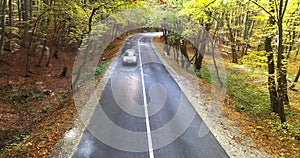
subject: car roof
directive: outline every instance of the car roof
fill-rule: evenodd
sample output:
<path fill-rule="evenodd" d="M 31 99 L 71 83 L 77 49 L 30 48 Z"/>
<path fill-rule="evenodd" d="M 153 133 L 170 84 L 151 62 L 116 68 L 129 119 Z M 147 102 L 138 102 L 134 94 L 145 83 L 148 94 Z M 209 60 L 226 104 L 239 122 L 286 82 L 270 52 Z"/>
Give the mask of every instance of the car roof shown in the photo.
<path fill-rule="evenodd" d="M 126 52 L 135 52 L 135 50 L 133 49 L 127 49 Z"/>

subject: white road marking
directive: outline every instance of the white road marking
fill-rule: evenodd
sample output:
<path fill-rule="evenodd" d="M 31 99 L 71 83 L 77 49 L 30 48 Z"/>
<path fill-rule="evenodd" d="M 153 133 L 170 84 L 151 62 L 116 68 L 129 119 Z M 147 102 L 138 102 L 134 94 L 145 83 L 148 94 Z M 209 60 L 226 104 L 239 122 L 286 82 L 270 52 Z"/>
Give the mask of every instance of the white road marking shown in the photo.
<path fill-rule="evenodd" d="M 141 38 L 142 38 L 141 36 L 138 40 L 138 50 L 140 65 L 141 70 L 142 86 L 143 96 L 144 104 L 145 114 L 146 124 L 146 128 L 148 144 L 149 152 L 149 156 L 150 158 L 154 158 L 153 146 L 152 142 L 152 138 L 150 124 L 148 110 L 146 94 L 144 79 L 143 67 L 142 64 L 141 55 L 140 46 L 139 44 Z"/>

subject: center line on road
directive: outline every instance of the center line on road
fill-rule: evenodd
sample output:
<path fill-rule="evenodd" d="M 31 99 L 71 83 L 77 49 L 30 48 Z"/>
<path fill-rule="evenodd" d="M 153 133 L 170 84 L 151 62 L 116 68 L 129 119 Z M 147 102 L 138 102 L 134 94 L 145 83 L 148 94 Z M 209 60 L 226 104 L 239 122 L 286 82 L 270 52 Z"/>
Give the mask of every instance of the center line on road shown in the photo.
<path fill-rule="evenodd" d="M 146 124 L 146 128 L 148 144 L 149 152 L 149 156 L 150 158 L 154 158 L 153 148 L 151 132 L 149 116 L 148 111 L 147 101 L 146 94 L 144 79 L 144 76 L 142 63 L 141 56 L 140 45 L 139 45 L 141 37 L 142 38 L 141 36 L 138 40 L 138 51 L 140 64 L 141 72 L 142 86 L 143 96 L 144 104 L 145 114 Z"/>

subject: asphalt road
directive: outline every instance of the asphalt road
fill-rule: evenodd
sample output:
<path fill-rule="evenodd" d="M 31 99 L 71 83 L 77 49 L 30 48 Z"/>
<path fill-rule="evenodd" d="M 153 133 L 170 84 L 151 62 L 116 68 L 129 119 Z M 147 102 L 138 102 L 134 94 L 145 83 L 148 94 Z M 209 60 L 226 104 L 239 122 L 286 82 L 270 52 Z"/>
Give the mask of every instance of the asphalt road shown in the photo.
<path fill-rule="evenodd" d="M 195 111 L 190 103 L 176 82 L 171 76 L 159 59 L 151 42 L 152 34 L 139 34 L 128 39 L 125 43 L 122 52 L 129 48 L 135 49 L 138 54 L 138 66 L 122 66 L 122 53 L 117 60 L 117 64 L 108 82 L 96 108 L 90 122 L 81 139 L 76 151 L 73 155 L 74 158 L 88 157 L 99 158 L 170 158 L 216 158 L 229 157 L 213 135 L 207 128 L 205 124 Z"/>

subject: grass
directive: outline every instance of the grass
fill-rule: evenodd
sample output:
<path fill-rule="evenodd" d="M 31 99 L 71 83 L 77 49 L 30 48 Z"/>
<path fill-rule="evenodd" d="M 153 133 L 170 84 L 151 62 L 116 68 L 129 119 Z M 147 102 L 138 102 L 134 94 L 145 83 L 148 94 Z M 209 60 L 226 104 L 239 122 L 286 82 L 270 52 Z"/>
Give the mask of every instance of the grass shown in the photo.
<path fill-rule="evenodd" d="M 104 61 L 98 64 L 97 65 L 93 70 L 94 71 L 96 76 L 99 76 L 100 75 L 105 71 L 107 63 L 108 62 Z"/>
<path fill-rule="evenodd" d="M 79 85 L 82 86 L 87 84 L 96 77 L 98 77 L 103 74 L 104 71 L 105 73 L 106 68 L 108 65 L 106 61 L 103 61 L 99 63 L 89 71 L 88 71 L 83 74 L 82 75 Z"/>
<path fill-rule="evenodd" d="M 226 79 L 227 94 L 228 94 L 236 99 L 235 103 L 231 106 L 238 108 L 255 115 L 263 115 L 267 114 L 267 111 L 269 111 L 269 97 L 268 92 L 257 86 L 258 85 L 254 83 L 251 81 L 257 80 L 258 76 L 256 73 L 252 73 L 245 71 L 242 70 L 232 65 L 227 64 L 226 67 L 227 70 Z M 196 71 L 196 75 L 200 78 L 204 79 L 208 83 L 212 84 L 211 76 L 207 67 L 203 65 L 203 67 L 200 71 Z"/>
<path fill-rule="evenodd" d="M 204 79 L 206 82 L 211 84 L 212 83 L 210 74 L 207 66 L 203 66 L 200 70 L 195 70 L 195 75 L 196 73 L 197 77 Z"/>
<path fill-rule="evenodd" d="M 269 110 L 269 105 L 270 105 L 268 92 L 264 90 L 257 83 L 253 83 L 253 81 L 257 81 L 258 80 L 256 76 L 251 73 L 247 72 L 244 71 L 238 68 L 227 66 L 227 75 L 226 80 L 227 88 L 227 92 L 236 99 L 236 102 L 234 106 L 238 107 L 251 114 L 257 115 L 260 116 L 267 114 Z"/>

